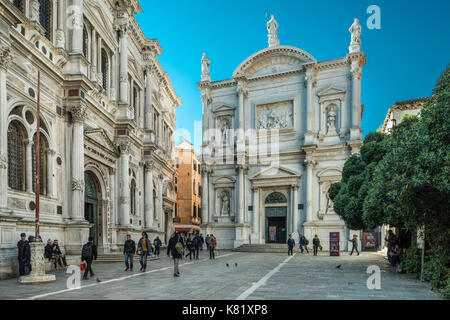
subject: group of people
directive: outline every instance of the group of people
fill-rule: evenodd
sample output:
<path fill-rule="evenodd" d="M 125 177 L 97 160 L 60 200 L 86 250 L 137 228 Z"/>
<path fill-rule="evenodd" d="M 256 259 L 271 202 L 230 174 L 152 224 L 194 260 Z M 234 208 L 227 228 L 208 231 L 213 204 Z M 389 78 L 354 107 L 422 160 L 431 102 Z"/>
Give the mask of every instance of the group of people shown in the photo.
<path fill-rule="evenodd" d="M 45 246 L 44 257 L 50 261 L 52 261 L 55 269 L 57 268 L 57 263 L 61 268 L 66 267 L 67 267 L 66 258 L 62 251 L 61 250 L 58 243 L 58 241 L 56 238 L 52 243 L 52 239 L 48 239 L 47 245 Z"/>
<path fill-rule="evenodd" d="M 309 241 L 304 235 L 300 234 L 299 235 L 299 247 L 302 255 L 306 249 L 306 251 L 309 255 L 309 251 L 308 247 Z M 313 250 L 314 256 L 316 256 L 320 248 L 320 252 L 322 249 L 322 247 L 320 243 L 320 239 L 319 239 L 317 234 L 316 234 L 313 239 Z M 288 251 L 288 255 L 293 255 L 293 249 L 295 246 L 295 241 L 292 234 L 291 235 L 290 233 L 288 241 L 287 239 Z"/>
<path fill-rule="evenodd" d="M 179 266 L 179 260 L 182 259 L 186 251 L 188 252 L 185 256 L 186 258 L 188 255 L 191 260 L 194 253 L 194 259 L 198 259 L 199 250 L 202 250 L 203 244 L 206 242 L 210 255 L 210 259 L 215 259 L 215 250 L 217 242 L 213 234 L 209 235 L 209 233 L 204 240 L 202 235 L 182 235 L 178 232 L 175 232 L 170 239 L 168 243 L 167 250 L 167 254 L 168 258 L 171 255 L 174 261 L 174 277 L 180 277 Z"/>
<path fill-rule="evenodd" d="M 158 256 L 160 255 L 160 247 L 163 245 L 158 235 L 154 240 L 152 244 L 146 232 L 142 232 L 142 237 L 139 239 L 137 247 L 136 246 L 135 241 L 131 239 L 131 235 L 127 235 L 127 239 L 124 244 L 123 253 L 125 257 L 125 263 L 126 267 L 125 271 L 133 271 L 133 263 L 134 255 L 136 254 L 140 256 L 140 271 L 145 272 L 147 267 L 147 257 L 151 254 Z"/>
<path fill-rule="evenodd" d="M 397 272 L 402 273 L 406 273 L 405 267 L 405 263 L 409 253 L 410 248 L 403 248 L 400 246 L 400 242 L 398 238 L 390 228 L 385 238 L 387 250 L 387 258 L 390 265 L 397 267 Z"/>

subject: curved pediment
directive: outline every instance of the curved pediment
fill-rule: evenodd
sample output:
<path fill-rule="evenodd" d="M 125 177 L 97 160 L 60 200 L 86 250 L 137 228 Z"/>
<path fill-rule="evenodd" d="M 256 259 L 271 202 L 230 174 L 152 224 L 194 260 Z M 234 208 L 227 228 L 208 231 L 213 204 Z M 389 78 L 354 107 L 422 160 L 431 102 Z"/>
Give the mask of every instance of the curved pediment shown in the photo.
<path fill-rule="evenodd" d="M 244 76 L 248 78 L 251 77 L 257 77 L 277 73 L 287 72 L 302 69 L 303 64 L 308 63 L 316 62 L 316 59 L 309 53 L 301 49 L 290 46 L 278 46 L 276 47 L 270 47 L 262 50 L 254 54 L 241 63 L 238 68 L 234 71 L 233 76 L 234 77 Z"/>

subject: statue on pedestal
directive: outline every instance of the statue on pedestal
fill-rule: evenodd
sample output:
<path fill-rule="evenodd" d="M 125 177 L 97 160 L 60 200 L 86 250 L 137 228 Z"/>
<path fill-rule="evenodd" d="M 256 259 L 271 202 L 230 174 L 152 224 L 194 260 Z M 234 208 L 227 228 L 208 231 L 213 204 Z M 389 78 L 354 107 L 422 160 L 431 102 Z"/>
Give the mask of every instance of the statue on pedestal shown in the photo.
<path fill-rule="evenodd" d="M 229 215 L 230 213 L 230 199 L 227 192 L 224 192 L 222 195 L 222 202 L 221 215 Z"/>
<path fill-rule="evenodd" d="M 330 110 L 328 114 L 327 125 L 327 134 L 336 134 L 336 113 L 332 110 Z"/>
<path fill-rule="evenodd" d="M 276 46 L 278 46 L 280 43 L 278 38 L 278 34 L 277 30 L 278 28 L 278 24 L 274 17 L 273 13 L 271 16 L 271 19 L 267 22 L 268 38 L 269 47 Z"/>
<path fill-rule="evenodd" d="M 210 72 L 210 60 L 206 55 L 204 52 L 201 60 L 202 68 L 201 80 L 204 81 L 211 81 Z"/>
<path fill-rule="evenodd" d="M 349 31 L 351 34 L 351 41 L 349 49 L 350 53 L 357 52 L 361 51 L 360 50 L 361 44 L 360 38 L 362 31 L 362 29 L 357 18 L 355 18 L 353 23 L 349 29 Z"/>

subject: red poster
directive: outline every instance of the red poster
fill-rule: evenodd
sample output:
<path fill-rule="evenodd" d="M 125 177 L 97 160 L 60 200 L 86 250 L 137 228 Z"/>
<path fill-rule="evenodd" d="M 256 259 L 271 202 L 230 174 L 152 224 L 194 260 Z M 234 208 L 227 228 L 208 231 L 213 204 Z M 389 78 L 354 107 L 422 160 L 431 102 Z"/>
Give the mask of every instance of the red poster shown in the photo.
<path fill-rule="evenodd" d="M 276 226 L 269 226 L 269 233 L 270 241 L 271 241 L 275 242 L 276 238 Z"/>
<path fill-rule="evenodd" d="M 339 232 L 330 232 L 330 256 L 339 256 L 340 254 L 340 248 L 339 244 L 340 236 Z"/>
<path fill-rule="evenodd" d="M 377 245 L 377 233 L 375 232 L 364 232 L 363 235 L 363 248 L 368 249 L 375 249 Z"/>

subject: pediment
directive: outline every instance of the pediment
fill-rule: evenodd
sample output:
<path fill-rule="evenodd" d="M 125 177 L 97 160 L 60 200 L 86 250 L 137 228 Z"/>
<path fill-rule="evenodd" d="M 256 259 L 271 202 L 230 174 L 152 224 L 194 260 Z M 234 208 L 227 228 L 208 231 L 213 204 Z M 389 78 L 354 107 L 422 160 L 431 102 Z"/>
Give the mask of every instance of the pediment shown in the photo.
<path fill-rule="evenodd" d="M 222 176 L 215 179 L 213 183 L 216 185 L 218 184 L 222 184 L 235 183 L 235 179 L 231 177 L 226 176 Z"/>
<path fill-rule="evenodd" d="M 323 90 L 317 94 L 320 97 L 338 95 L 342 95 L 346 93 L 346 92 L 344 89 L 332 86 L 325 89 Z"/>
<path fill-rule="evenodd" d="M 342 174 L 342 170 L 338 168 L 326 168 L 318 173 L 317 176 L 321 180 L 332 180 L 341 179 Z"/>
<path fill-rule="evenodd" d="M 291 178 L 300 178 L 301 174 L 299 173 L 284 167 L 274 166 L 270 166 L 270 167 L 263 169 L 259 172 L 250 177 L 250 180 L 267 179 Z"/>
<path fill-rule="evenodd" d="M 113 154 L 118 155 L 118 151 L 114 144 L 108 136 L 104 129 L 89 129 L 84 131 L 84 135 L 86 140 L 86 142 L 90 142 L 107 151 L 108 151 Z"/>
<path fill-rule="evenodd" d="M 265 76 L 273 74 L 282 73 L 291 71 L 302 70 L 305 63 L 317 62 L 312 55 L 301 49 L 290 46 L 278 46 L 276 47 L 263 49 L 248 58 L 237 68 L 233 74 L 233 77 L 246 76 L 244 77 L 251 78 Z"/>
<path fill-rule="evenodd" d="M 216 113 L 221 113 L 234 112 L 236 108 L 236 107 L 226 104 L 220 104 L 215 107 L 213 112 Z"/>

